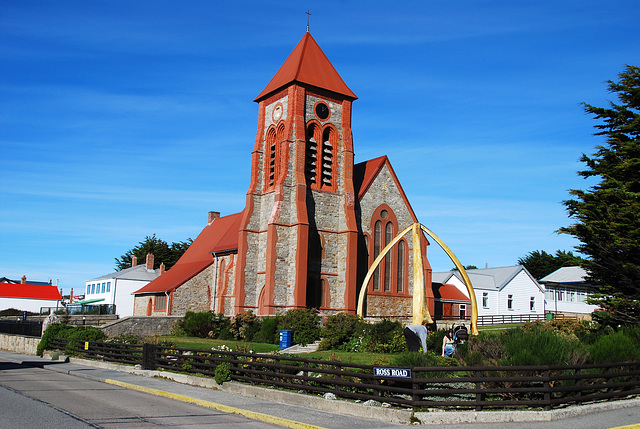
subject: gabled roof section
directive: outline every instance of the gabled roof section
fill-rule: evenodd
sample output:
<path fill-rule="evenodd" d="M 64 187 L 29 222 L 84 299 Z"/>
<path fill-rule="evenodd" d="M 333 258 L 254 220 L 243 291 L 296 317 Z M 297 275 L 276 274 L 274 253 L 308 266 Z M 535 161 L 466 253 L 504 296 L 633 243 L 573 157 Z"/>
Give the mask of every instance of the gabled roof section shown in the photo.
<path fill-rule="evenodd" d="M 56 286 L 47 284 L 44 285 L 40 284 L 22 284 L 0 283 L 0 297 L 7 298 L 35 299 L 42 300 L 51 300 L 58 301 L 62 299 L 60 292 Z"/>
<path fill-rule="evenodd" d="M 353 173 L 354 187 L 354 191 L 357 196 L 358 201 L 362 200 L 362 199 L 379 174 L 386 165 L 403 199 L 409 211 L 414 222 L 417 222 L 417 218 L 396 175 L 387 156 L 383 156 L 369 160 L 354 165 Z"/>
<path fill-rule="evenodd" d="M 515 277 L 522 271 L 542 290 L 539 284 L 527 270 L 524 266 L 520 265 L 514 266 L 500 267 L 480 269 L 470 269 L 466 271 L 474 289 L 499 291 L 503 288 Z M 449 281 L 451 276 L 440 273 L 433 273 L 433 278 L 445 279 L 442 281 Z M 459 272 L 456 270 L 448 272 L 457 278 L 460 282 L 464 283 Z"/>
<path fill-rule="evenodd" d="M 388 160 L 387 156 L 383 156 L 369 160 L 354 165 L 353 173 L 354 183 L 354 189 L 359 201 L 362 198 L 384 165 Z"/>
<path fill-rule="evenodd" d="M 160 292 L 168 292 L 178 287 L 199 273 L 215 261 L 211 253 L 237 250 L 238 244 L 238 235 L 243 212 L 216 219 L 210 224 L 205 227 L 174 266 L 163 274 L 142 288 L 133 293 L 137 294 Z"/>
<path fill-rule="evenodd" d="M 443 284 L 438 287 L 434 287 L 434 298 L 444 301 L 455 301 L 470 302 L 469 298 L 455 286 L 450 284 Z"/>
<path fill-rule="evenodd" d="M 588 276 L 587 272 L 582 268 L 578 266 L 573 266 L 569 267 L 562 267 L 548 275 L 539 280 L 543 283 L 562 283 L 566 284 L 573 283 L 585 283 Z"/>
<path fill-rule="evenodd" d="M 357 97 L 347 86 L 326 56 L 312 36 L 307 32 L 266 87 L 255 99 L 256 102 L 277 90 L 294 82 L 303 83 L 331 91 L 345 96 L 352 99 L 357 99 Z"/>
<path fill-rule="evenodd" d="M 96 280 L 116 279 L 140 281 L 145 281 L 149 282 L 155 280 L 160 274 L 160 269 L 151 270 L 147 270 L 146 264 L 139 264 L 139 265 L 114 272 L 89 280 L 86 282 L 98 281 Z"/>

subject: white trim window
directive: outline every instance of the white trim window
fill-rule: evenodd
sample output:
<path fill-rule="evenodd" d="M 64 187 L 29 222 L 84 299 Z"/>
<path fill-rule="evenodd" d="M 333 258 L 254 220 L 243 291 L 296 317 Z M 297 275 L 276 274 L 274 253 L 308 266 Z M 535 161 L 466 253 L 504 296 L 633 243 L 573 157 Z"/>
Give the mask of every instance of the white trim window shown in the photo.
<path fill-rule="evenodd" d="M 507 309 L 510 310 L 514 310 L 513 305 L 513 295 L 509 294 L 511 295 L 508 295 L 507 304 Z"/>

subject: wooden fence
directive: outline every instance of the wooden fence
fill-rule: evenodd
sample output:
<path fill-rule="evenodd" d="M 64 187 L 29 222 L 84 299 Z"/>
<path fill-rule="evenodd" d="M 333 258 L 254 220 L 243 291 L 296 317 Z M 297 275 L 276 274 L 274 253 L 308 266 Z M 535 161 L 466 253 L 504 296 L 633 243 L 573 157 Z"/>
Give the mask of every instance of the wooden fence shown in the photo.
<path fill-rule="evenodd" d="M 456 409 L 473 409 L 525 407 L 548 409 L 574 404 L 623 398 L 640 394 L 640 361 L 597 365 L 557 366 L 426 367 L 398 368 L 309 359 L 298 357 L 217 350 L 191 349 L 144 344 L 131 345 L 99 342 L 77 342 L 61 339 L 52 339 L 50 348 L 70 351 L 83 357 L 127 364 L 140 364 L 143 369 L 161 369 L 186 373 L 214 376 L 219 365 L 227 362 L 231 379 L 256 385 L 273 386 L 316 394 L 332 393 L 341 398 L 357 400 L 374 400 L 391 404 L 398 407 Z"/>

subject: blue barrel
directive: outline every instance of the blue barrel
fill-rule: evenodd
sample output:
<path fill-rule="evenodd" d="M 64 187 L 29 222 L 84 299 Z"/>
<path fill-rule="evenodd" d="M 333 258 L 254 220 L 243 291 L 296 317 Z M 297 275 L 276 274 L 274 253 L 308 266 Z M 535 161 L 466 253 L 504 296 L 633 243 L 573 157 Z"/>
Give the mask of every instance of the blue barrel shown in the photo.
<path fill-rule="evenodd" d="M 290 330 L 281 330 L 280 333 L 279 349 L 285 349 L 291 347 L 292 343 L 292 331 Z"/>

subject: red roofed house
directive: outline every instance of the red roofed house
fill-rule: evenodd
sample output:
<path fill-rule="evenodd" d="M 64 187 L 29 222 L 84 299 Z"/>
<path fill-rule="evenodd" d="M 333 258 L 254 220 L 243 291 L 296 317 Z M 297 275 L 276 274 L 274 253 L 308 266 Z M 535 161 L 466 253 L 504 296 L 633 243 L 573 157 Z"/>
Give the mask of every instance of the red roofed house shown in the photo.
<path fill-rule="evenodd" d="M 182 315 L 187 311 L 212 311 L 232 316 L 248 309 L 259 315 L 282 313 L 295 308 L 316 307 L 327 313 L 344 312 L 355 313 L 358 293 L 369 266 L 375 257 L 396 234 L 418 221 L 388 159 L 384 156 L 355 165 L 351 125 L 352 102 L 357 98 L 344 82 L 308 31 L 267 86 L 255 99 L 259 106 L 257 134 L 252 154 L 251 177 L 244 211 L 223 217 L 216 213 L 210 216 L 209 222 L 184 255 L 171 269 L 135 293 L 134 315 Z M 410 234 L 402 239 L 380 266 L 368 287 L 366 316 L 410 318 L 412 309 L 413 244 Z M 425 284 L 431 285 L 431 269 L 426 256 L 427 239 L 422 237 Z M 427 287 L 427 303 L 433 315 L 434 303 L 432 289 Z"/>
<path fill-rule="evenodd" d="M 4 282 L 0 283 L 0 310 L 13 308 L 19 310 L 39 313 L 42 307 L 58 307 L 62 299 L 61 293 L 55 285 L 39 282 L 27 283 L 23 276 L 23 282 L 19 283 L 15 282 Z"/>

